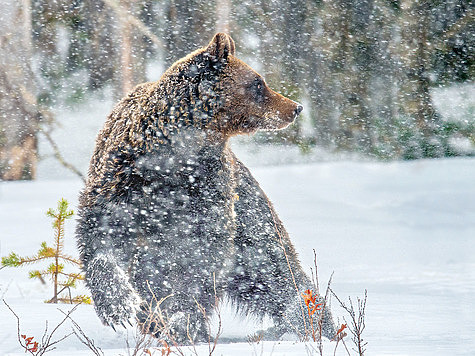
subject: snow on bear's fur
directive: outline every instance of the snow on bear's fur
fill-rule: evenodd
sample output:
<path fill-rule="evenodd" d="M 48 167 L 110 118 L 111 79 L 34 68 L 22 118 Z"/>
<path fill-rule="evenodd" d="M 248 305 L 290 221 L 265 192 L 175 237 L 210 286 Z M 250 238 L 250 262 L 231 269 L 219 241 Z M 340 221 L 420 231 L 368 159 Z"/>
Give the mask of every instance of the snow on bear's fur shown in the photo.
<path fill-rule="evenodd" d="M 281 129 L 292 123 L 303 107 L 269 89 L 262 77 L 235 56 L 234 42 L 227 34 L 217 33 L 209 44 L 173 64 L 158 81 L 139 85 L 115 106 L 97 139 L 85 189 L 81 193 L 77 237 L 87 282 L 98 315 L 104 323 L 112 326 L 135 320 L 157 337 L 172 337 L 179 342 L 208 340 L 207 325 L 197 303 L 210 315 L 217 297 L 228 296 L 239 310 L 261 317 L 267 315 L 273 318 L 275 325 L 268 337 L 278 337 L 286 332 L 304 331 L 300 293 L 313 286 L 303 271 L 288 235 L 268 199 L 248 170 L 235 156 L 228 146 L 228 139 L 233 135 L 254 133 L 258 129 L 269 130 Z M 333 337 L 335 332 L 330 312 L 324 310 L 323 335 Z M 160 305 L 161 311 L 168 316 L 166 328 L 156 319 L 153 310 L 162 298 L 166 298 Z"/>

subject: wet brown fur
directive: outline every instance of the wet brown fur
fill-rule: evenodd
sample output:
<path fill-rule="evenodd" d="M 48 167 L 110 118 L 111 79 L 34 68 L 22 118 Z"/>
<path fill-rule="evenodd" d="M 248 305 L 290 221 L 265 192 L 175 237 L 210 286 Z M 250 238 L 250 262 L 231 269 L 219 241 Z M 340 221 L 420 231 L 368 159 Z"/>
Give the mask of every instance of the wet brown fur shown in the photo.
<path fill-rule="evenodd" d="M 209 340 L 203 317 L 196 307 L 196 300 L 210 313 L 216 292 L 220 298 L 225 293 L 240 310 L 262 317 L 269 314 L 274 320 L 277 328 L 272 338 L 304 327 L 300 309 L 300 293 L 296 293 L 295 286 L 302 292 L 311 287 L 311 282 L 302 269 L 290 239 L 267 197 L 249 171 L 234 155 L 227 144 L 229 138 L 236 135 L 284 128 L 292 122 L 302 109 L 298 104 L 271 90 L 260 75 L 234 56 L 235 42 L 226 34 L 218 33 L 209 44 L 173 64 L 158 81 L 139 85 L 116 105 L 98 136 L 85 189 L 80 196 L 79 219 L 76 232 L 87 284 L 91 292 L 98 315 L 105 324 L 116 325 L 135 318 L 143 325 L 147 317 L 139 306 L 152 302 L 151 287 L 158 299 L 175 294 L 162 305 L 172 317 L 170 328 L 182 342 L 192 335 L 193 340 Z M 330 313 L 325 311 L 325 336 L 333 337 L 334 329 Z M 159 337 L 164 335 L 152 325 L 147 331 Z M 183 330 L 190 322 L 190 329 Z"/>
<path fill-rule="evenodd" d="M 121 165 L 116 157 L 110 156 L 119 151 L 131 157 L 127 162 L 133 163 L 133 157 L 155 150 L 169 143 L 169 137 L 184 128 L 192 126 L 206 131 L 210 140 L 214 142 L 225 142 L 232 136 L 240 134 L 250 134 L 259 129 L 271 130 L 284 128 L 296 118 L 295 110 L 298 104 L 271 90 L 260 75 L 246 64 L 234 56 L 235 50 L 234 42 L 227 34 L 217 34 L 208 46 L 199 49 L 173 64 L 158 81 L 138 85 L 123 99 L 118 103 L 107 119 L 104 127 L 97 138 L 95 150 L 91 161 L 86 192 L 82 205 L 89 205 L 97 193 L 111 195 L 115 194 L 121 179 Z M 207 93 L 197 88 L 201 83 L 182 79 L 199 58 L 208 56 L 219 58 L 226 57 L 225 61 L 217 61 L 219 69 L 210 69 L 219 75 L 211 80 L 215 80 L 210 97 L 203 97 Z M 250 95 L 249 88 L 255 80 L 261 80 L 263 96 L 258 100 Z M 199 112 L 206 114 L 204 118 L 192 114 Z"/>

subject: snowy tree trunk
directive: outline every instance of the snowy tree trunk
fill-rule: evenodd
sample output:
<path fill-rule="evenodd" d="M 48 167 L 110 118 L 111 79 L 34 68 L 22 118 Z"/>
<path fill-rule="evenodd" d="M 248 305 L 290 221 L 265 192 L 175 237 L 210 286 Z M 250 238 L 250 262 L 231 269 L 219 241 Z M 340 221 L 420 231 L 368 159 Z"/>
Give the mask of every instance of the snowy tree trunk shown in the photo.
<path fill-rule="evenodd" d="M 192 51 L 204 45 L 212 37 L 215 30 L 216 22 L 215 16 L 210 16 L 210 14 L 216 13 L 214 2 L 206 2 L 195 0 L 177 0 L 166 2 L 165 10 L 166 16 L 164 30 L 165 54 L 165 63 L 167 67 L 177 60 L 185 56 Z"/>
<path fill-rule="evenodd" d="M 437 114 L 433 106 L 429 90 L 430 80 L 429 76 L 430 66 L 430 50 L 428 40 L 432 4 L 424 2 L 420 3 L 414 0 L 405 0 L 401 6 L 403 10 L 400 20 L 401 37 L 400 50 L 403 67 L 401 72 L 400 83 L 399 108 L 401 116 L 406 117 L 413 126 L 413 130 L 417 133 L 412 152 L 408 155 L 412 158 L 443 155 L 438 149 L 435 141 L 434 132 L 438 119 Z"/>
<path fill-rule="evenodd" d="M 117 18 L 112 10 L 101 0 L 85 0 L 81 9 L 85 28 L 88 37 L 87 56 L 85 64 L 89 71 L 89 89 L 95 89 L 100 88 L 106 83 L 116 78 L 117 69 L 119 61 L 118 49 L 121 42 L 117 40 L 114 26 L 117 21 L 111 21 L 111 17 Z"/>
<path fill-rule="evenodd" d="M 145 5 L 145 1 L 121 0 L 119 4 L 119 8 L 113 7 L 119 23 L 118 28 L 119 32 L 117 37 L 120 38 L 120 85 L 116 91 L 119 97 L 126 95 L 136 85 L 145 81 L 145 42 L 142 34 L 138 29 L 134 27 L 133 21 L 140 21 L 141 17 L 141 10 Z M 110 0 L 106 2 L 111 4 Z"/>
<path fill-rule="evenodd" d="M 0 180 L 12 180 L 31 179 L 35 177 L 37 161 L 37 140 L 38 120 L 39 116 L 36 109 L 36 97 L 34 81 L 34 77 L 30 67 L 32 53 L 31 36 L 31 5 L 29 0 L 5 0 L 0 15 Z"/>
<path fill-rule="evenodd" d="M 375 46 L 374 39 L 369 37 L 367 28 L 372 25 L 373 1 L 355 1 L 337 0 L 337 1 L 325 3 L 321 12 L 323 33 L 321 39 L 322 49 L 327 61 L 323 64 L 329 68 L 326 72 L 328 76 L 324 81 L 325 91 L 329 93 L 331 98 L 328 102 L 331 106 L 327 110 L 329 114 L 335 117 L 334 140 L 337 148 L 345 150 L 361 149 L 368 150 L 372 146 L 371 133 L 372 115 L 369 105 L 369 86 L 372 75 L 370 66 L 374 60 L 371 55 L 371 47 Z"/>
<path fill-rule="evenodd" d="M 120 28 L 121 48 L 120 56 L 121 60 L 121 95 L 124 95 L 130 91 L 134 87 L 134 83 L 132 49 L 132 31 L 131 24 L 125 19 L 121 18 L 119 21 L 120 23 L 119 30 Z M 125 1 L 121 1 L 127 11 L 130 11 L 131 6 Z"/>
<path fill-rule="evenodd" d="M 230 30 L 230 22 L 231 4 L 230 0 L 217 0 L 215 5 L 216 19 L 216 32 L 223 32 L 229 34 Z"/>

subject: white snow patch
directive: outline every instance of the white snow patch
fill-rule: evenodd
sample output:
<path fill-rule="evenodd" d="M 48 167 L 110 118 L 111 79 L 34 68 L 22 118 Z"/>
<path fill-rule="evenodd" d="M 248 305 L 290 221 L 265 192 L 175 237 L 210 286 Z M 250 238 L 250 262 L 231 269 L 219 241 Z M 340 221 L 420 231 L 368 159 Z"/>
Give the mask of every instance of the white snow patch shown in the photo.
<path fill-rule="evenodd" d="M 362 296 L 368 289 L 368 299 L 365 338 L 368 342 L 368 355 L 470 355 L 475 348 L 475 301 L 475 159 L 464 159 L 423 160 L 413 162 L 379 163 L 331 162 L 251 169 L 274 204 L 292 239 L 305 270 L 313 266 L 313 248 L 317 249 L 320 280 L 323 288 L 333 270 L 333 288 L 342 298 Z M 43 240 L 51 244 L 53 233 L 50 219 L 45 216 L 45 210 L 56 206 L 58 198 L 65 197 L 75 209 L 82 183 L 77 180 L 14 182 L 0 182 L 0 257 L 14 251 L 24 256 L 34 254 Z M 21 317 L 22 332 L 41 340 L 46 319 L 50 330 L 63 316 L 56 305 L 42 303 L 51 296 L 51 288 L 26 278 L 33 266 L 19 269 L 5 268 L 0 270 L 0 294 Z M 223 342 L 218 345 L 215 355 L 308 355 L 308 345 L 286 341 L 250 345 L 244 341 L 247 336 L 266 326 L 252 320 L 235 317 L 232 310 L 225 306 L 223 310 Z M 83 329 L 109 355 L 126 354 L 124 331 L 115 332 L 101 324 L 92 306 L 82 305 L 72 316 Z M 0 355 L 24 355 L 17 343 L 15 318 L 4 305 L 0 302 Z M 72 336 L 59 344 L 53 355 L 87 355 L 92 354 Z M 68 221 L 66 227 L 66 252 L 77 256 L 74 239 L 74 221 Z M 344 314 L 334 299 L 331 306 L 336 318 L 341 319 Z M 326 342 L 324 355 L 333 355 L 334 343 Z M 70 332 L 71 324 L 67 323 L 58 331 L 58 337 Z M 208 345 L 198 346 L 199 354 L 208 354 Z M 72 306 L 60 305 L 61 310 L 68 310 Z M 228 343 L 232 340 L 242 340 L 237 343 Z M 338 355 L 346 355 L 341 348 Z"/>

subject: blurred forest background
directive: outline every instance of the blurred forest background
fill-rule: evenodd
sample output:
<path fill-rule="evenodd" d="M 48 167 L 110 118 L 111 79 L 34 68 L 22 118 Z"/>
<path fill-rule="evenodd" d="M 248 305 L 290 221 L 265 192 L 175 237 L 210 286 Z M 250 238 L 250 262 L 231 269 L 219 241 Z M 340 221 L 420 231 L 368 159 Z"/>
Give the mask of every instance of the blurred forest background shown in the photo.
<path fill-rule="evenodd" d="M 301 118 L 287 130 L 274 134 L 259 134 L 256 140 L 297 145 L 303 153 L 316 146 L 335 152 L 352 152 L 381 159 L 411 159 L 475 154 L 475 120 L 473 110 L 462 119 L 450 120 L 436 111 L 431 94 L 433 88 L 464 82 L 473 83 L 475 72 L 475 3 L 471 0 L 208 0 L 0 0 L 0 180 L 34 179 L 38 159 L 37 146 L 39 134 L 49 141 L 57 159 L 68 165 L 51 136 L 56 119 L 52 109 L 61 100 L 73 106 L 89 94 L 109 88 L 117 100 L 141 81 L 160 79 L 147 77 L 147 68 L 154 66 L 163 69 L 187 53 L 207 43 L 216 31 L 229 32 L 237 43 L 237 55 L 261 73 L 272 88 L 304 104 L 305 110 Z"/>

